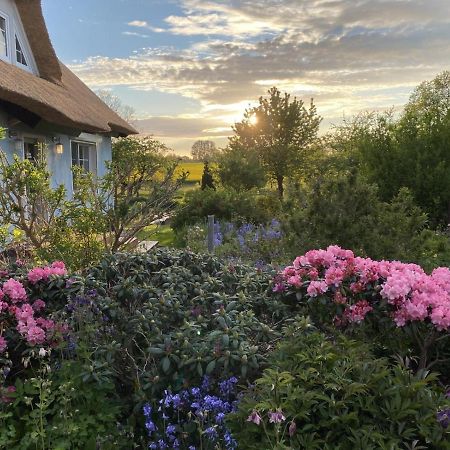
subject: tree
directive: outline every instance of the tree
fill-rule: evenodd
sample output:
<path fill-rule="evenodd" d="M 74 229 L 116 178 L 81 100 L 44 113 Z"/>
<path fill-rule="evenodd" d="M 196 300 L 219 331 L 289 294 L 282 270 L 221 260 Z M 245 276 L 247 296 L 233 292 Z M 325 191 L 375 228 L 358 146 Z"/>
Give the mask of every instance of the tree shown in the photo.
<path fill-rule="evenodd" d="M 402 171 L 407 173 L 402 177 L 403 185 L 411 189 L 419 205 L 429 213 L 432 224 L 445 226 L 450 224 L 450 71 L 444 71 L 432 80 L 421 84 L 414 91 L 399 121 L 396 131 L 396 138 L 398 142 L 397 155 L 397 160 L 402 162 Z"/>
<path fill-rule="evenodd" d="M 116 96 L 107 90 L 99 90 L 95 92 L 99 98 L 111 109 L 115 112 L 126 121 L 130 122 L 134 119 L 135 111 L 133 107 L 124 104 L 119 97 Z"/>
<path fill-rule="evenodd" d="M 214 180 L 209 168 L 209 166 L 207 162 L 205 162 L 204 165 L 204 169 L 201 182 L 201 190 L 210 189 L 216 190 L 216 189 L 214 185 Z"/>
<path fill-rule="evenodd" d="M 290 93 L 283 94 L 275 87 L 268 91 L 269 98 L 260 97 L 259 106 L 247 109 L 244 114 L 244 119 L 233 127 L 235 134 L 230 140 L 230 147 L 240 147 L 247 151 L 256 153 L 268 177 L 276 182 L 280 198 L 284 197 L 284 180 L 300 170 L 306 153 L 317 137 L 321 118 L 317 114 L 316 108 L 312 100 L 308 110 L 304 105 L 303 101 L 296 98 L 291 99 Z"/>
<path fill-rule="evenodd" d="M 358 116 L 335 131 L 333 147 L 351 162 L 368 181 L 378 185 L 381 198 L 386 202 L 394 198 L 402 187 L 408 188 L 419 206 L 427 213 L 432 226 L 444 227 L 450 223 L 450 72 L 444 72 L 431 81 L 423 83 L 416 88 L 400 116 L 396 118 L 390 111 L 383 113 L 369 113 Z"/>
<path fill-rule="evenodd" d="M 150 138 L 122 138 L 113 143 L 113 157 L 105 177 L 96 177 L 78 167 L 74 172 L 74 184 L 76 188 L 72 199 L 68 199 L 63 185 L 53 188 L 45 160 L 33 162 L 16 158 L 11 164 L 4 154 L 0 154 L 0 215 L 5 224 L 10 224 L 23 233 L 25 239 L 42 259 L 62 258 L 73 269 L 83 268 L 99 259 L 104 252 L 116 252 L 125 248 L 143 228 L 166 215 L 175 205 L 174 198 L 185 177 L 184 172 L 179 178 L 174 175 L 178 163 L 165 156 L 166 146 Z"/>
<path fill-rule="evenodd" d="M 246 151 L 241 147 L 227 147 L 222 152 L 218 158 L 217 163 L 217 173 L 223 186 L 234 189 L 238 191 L 244 191 L 265 186 L 266 182 L 266 177 L 257 155 L 253 152 Z"/>
<path fill-rule="evenodd" d="M 212 162 L 216 159 L 219 152 L 216 147 L 215 142 L 208 140 L 197 140 L 193 145 L 191 150 L 191 154 L 193 159 L 199 161 L 208 162 Z"/>

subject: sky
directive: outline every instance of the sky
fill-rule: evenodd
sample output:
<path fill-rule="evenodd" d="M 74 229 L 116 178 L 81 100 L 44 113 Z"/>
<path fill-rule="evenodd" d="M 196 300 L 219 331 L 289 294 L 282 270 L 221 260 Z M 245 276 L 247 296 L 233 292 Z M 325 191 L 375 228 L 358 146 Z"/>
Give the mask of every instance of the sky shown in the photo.
<path fill-rule="evenodd" d="M 233 124 L 241 119 L 245 109 L 254 105 L 273 85 L 309 103 L 312 97 L 322 118 L 322 132 L 361 111 L 400 108 L 407 100 L 415 86 L 450 68 L 450 0 L 41 0 L 51 39 L 58 55 L 91 89 L 109 91 L 135 110 L 135 126 L 143 133 L 153 135 L 181 154 L 188 154 L 193 143 L 199 139 L 210 139 L 220 146 L 225 146 Z"/>

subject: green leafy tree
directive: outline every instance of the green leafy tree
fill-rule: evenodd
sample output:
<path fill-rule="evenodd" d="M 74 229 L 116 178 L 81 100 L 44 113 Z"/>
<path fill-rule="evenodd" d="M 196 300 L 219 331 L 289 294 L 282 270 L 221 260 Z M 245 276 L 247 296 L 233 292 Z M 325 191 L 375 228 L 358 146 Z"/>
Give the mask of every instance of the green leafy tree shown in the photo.
<path fill-rule="evenodd" d="M 191 151 L 191 155 L 194 160 L 206 162 L 213 162 L 218 157 L 219 152 L 214 142 L 209 140 L 197 140 L 193 145 Z"/>
<path fill-rule="evenodd" d="M 209 188 L 215 190 L 214 180 L 208 164 L 209 163 L 205 162 L 201 182 L 201 189 L 204 190 Z"/>
<path fill-rule="evenodd" d="M 389 201 L 396 195 L 402 187 L 407 187 L 412 193 L 417 203 L 429 216 L 431 226 L 446 226 L 450 220 L 450 71 L 442 73 L 432 80 L 421 84 L 416 88 L 404 110 L 398 119 L 390 112 L 359 115 L 336 130 L 331 141 L 331 147 L 338 152 L 347 163 L 356 167 L 369 182 L 377 184 L 382 200 Z"/>
<path fill-rule="evenodd" d="M 0 154 L 0 214 L 5 224 L 10 224 L 23 233 L 24 237 L 41 259 L 62 259 L 73 269 L 83 268 L 98 260 L 104 252 L 116 252 L 127 248 L 141 230 L 163 216 L 174 207 L 174 197 L 186 175 L 175 176 L 177 162 L 165 156 L 165 146 L 150 138 L 124 138 L 116 141 L 113 146 L 113 158 L 104 177 L 96 177 L 79 169 L 74 171 L 74 184 L 76 188 L 72 199 L 68 199 L 64 186 L 52 187 L 51 176 L 43 159 L 34 163 L 16 158 L 11 164 L 4 154 Z"/>
<path fill-rule="evenodd" d="M 285 179 L 301 170 L 305 155 L 317 136 L 321 119 L 317 114 L 316 108 L 312 99 L 309 108 L 305 107 L 303 101 L 291 96 L 287 93 L 283 94 L 275 87 L 268 91 L 268 98 L 260 97 L 258 106 L 247 109 L 241 122 L 235 124 L 234 129 L 235 135 L 230 138 L 230 146 L 239 148 L 256 153 L 268 177 L 276 182 L 279 195 L 283 197 Z"/>
<path fill-rule="evenodd" d="M 228 188 L 232 188 L 238 191 L 242 191 L 264 187 L 266 183 L 266 176 L 256 153 L 247 151 L 240 147 L 226 147 L 218 158 L 217 165 L 217 173 L 222 185 Z"/>

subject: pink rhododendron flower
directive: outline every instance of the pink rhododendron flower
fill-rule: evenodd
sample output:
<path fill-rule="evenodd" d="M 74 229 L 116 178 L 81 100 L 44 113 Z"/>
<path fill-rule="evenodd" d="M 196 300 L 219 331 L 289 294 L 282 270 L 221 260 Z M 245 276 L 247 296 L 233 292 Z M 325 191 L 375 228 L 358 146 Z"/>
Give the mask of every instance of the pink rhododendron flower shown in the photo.
<path fill-rule="evenodd" d="M 40 344 L 44 343 L 46 335 L 43 329 L 39 327 L 35 326 L 28 329 L 26 338 L 29 343 L 33 345 Z"/>
<path fill-rule="evenodd" d="M 300 287 L 302 284 L 302 279 L 297 275 L 293 275 L 295 276 L 290 277 L 287 281 L 289 285 L 296 287 Z"/>
<path fill-rule="evenodd" d="M 323 281 L 311 281 L 307 289 L 307 294 L 312 297 L 315 297 L 326 292 L 327 292 L 328 288 L 327 282 Z"/>
<path fill-rule="evenodd" d="M 367 313 L 373 310 L 373 309 L 366 300 L 355 303 L 357 304 L 351 306 L 346 309 L 344 313 L 344 317 L 351 323 L 359 323 L 363 321 Z"/>
<path fill-rule="evenodd" d="M 46 278 L 46 273 L 44 269 L 39 267 L 37 267 L 29 271 L 28 275 L 28 279 L 30 283 L 35 284 L 40 281 Z"/>
<path fill-rule="evenodd" d="M 11 278 L 4 283 L 2 289 L 4 293 L 9 297 L 12 302 L 22 302 L 27 299 L 27 295 L 22 283 Z"/>
<path fill-rule="evenodd" d="M 347 299 L 340 291 L 336 291 L 333 298 L 335 303 L 338 304 L 345 304 L 347 303 Z"/>
<path fill-rule="evenodd" d="M 44 301 L 40 299 L 38 299 L 33 303 L 32 307 L 34 311 L 38 312 L 45 308 L 46 305 Z"/>
<path fill-rule="evenodd" d="M 307 285 L 306 293 L 310 298 L 325 295 L 332 303 L 348 305 L 342 318 L 336 317 L 333 322 L 343 324 L 351 322 L 359 323 L 374 306 L 387 305 L 388 311 L 384 310 L 400 328 L 413 321 L 425 321 L 434 325 L 437 330 L 450 330 L 450 269 L 445 267 L 437 268 L 429 275 L 417 264 L 407 264 L 397 261 L 375 261 L 369 258 L 354 257 L 352 252 L 336 246 L 331 246 L 324 250 L 312 250 L 294 260 L 293 265 L 287 268 L 278 275 L 277 282 L 279 286 L 288 286 L 301 291 Z M 373 304 L 361 299 L 361 294 L 367 294 L 374 299 Z"/>
<path fill-rule="evenodd" d="M 59 276 L 63 276 L 67 274 L 65 266 L 63 262 L 58 261 L 53 263 L 48 267 L 37 267 L 29 271 L 28 275 L 28 279 L 30 283 L 35 284 L 42 280 L 47 281 L 52 275 Z"/>
<path fill-rule="evenodd" d="M 325 280 L 328 285 L 338 287 L 340 286 L 345 276 L 345 274 L 344 270 L 338 267 L 331 267 L 326 270 L 325 275 Z"/>

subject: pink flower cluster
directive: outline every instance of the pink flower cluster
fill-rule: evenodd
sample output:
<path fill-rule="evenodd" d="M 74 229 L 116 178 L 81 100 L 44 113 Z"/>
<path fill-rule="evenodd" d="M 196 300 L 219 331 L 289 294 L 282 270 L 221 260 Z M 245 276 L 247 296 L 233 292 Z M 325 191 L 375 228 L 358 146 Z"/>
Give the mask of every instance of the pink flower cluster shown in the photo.
<path fill-rule="evenodd" d="M 48 281 L 52 275 L 59 276 L 63 276 L 67 274 L 64 262 L 56 261 L 58 262 L 53 262 L 51 266 L 43 267 L 37 267 L 31 270 L 28 274 L 28 279 L 31 284 L 35 284 L 42 280 L 44 281 Z"/>
<path fill-rule="evenodd" d="M 439 330 L 450 330 L 450 269 L 443 267 L 437 268 L 429 276 L 419 265 L 402 263 L 397 261 L 375 261 L 369 258 L 355 257 L 352 251 L 345 250 L 337 246 L 331 246 L 324 250 L 312 250 L 294 260 L 293 265 L 285 268 L 276 279 L 274 288 L 274 292 L 295 291 L 305 291 L 309 297 L 324 296 L 336 304 L 343 305 L 345 309 L 339 322 L 361 323 L 367 314 L 383 304 L 387 305 L 387 310 L 397 326 L 401 327 L 413 321 L 426 321 L 431 323 Z"/>
<path fill-rule="evenodd" d="M 38 299 L 33 302 L 29 299 L 27 292 L 22 282 L 10 277 L 0 288 L 0 320 L 1 330 L 14 328 L 30 345 L 41 345 L 48 341 L 49 337 L 54 333 L 55 327 L 55 323 L 51 320 L 38 316 L 46 307 L 44 300 Z M 28 273 L 28 281 L 32 286 L 41 280 L 48 280 L 52 275 L 59 276 L 67 274 L 64 264 L 60 262 L 57 262 L 48 267 L 42 268 L 35 268 Z M 8 343 L 4 336 L 0 335 L 0 354 L 5 352 L 8 347 Z"/>

